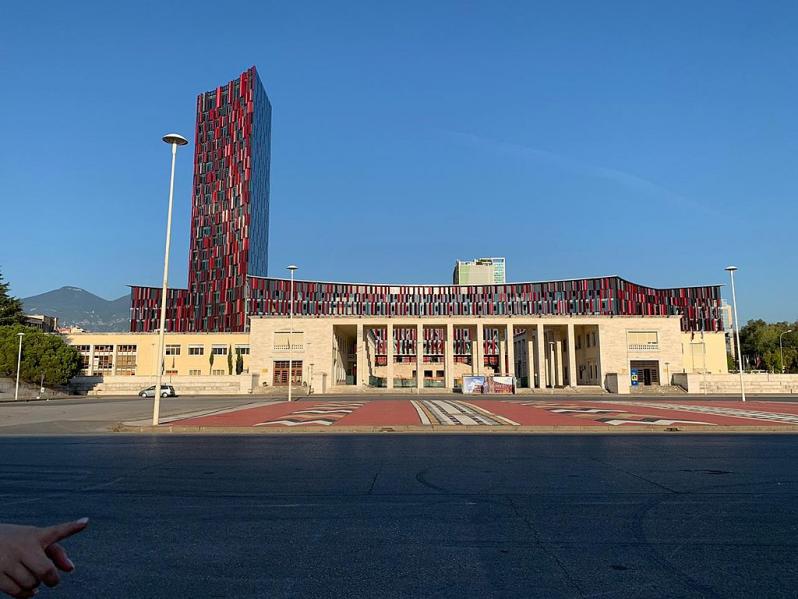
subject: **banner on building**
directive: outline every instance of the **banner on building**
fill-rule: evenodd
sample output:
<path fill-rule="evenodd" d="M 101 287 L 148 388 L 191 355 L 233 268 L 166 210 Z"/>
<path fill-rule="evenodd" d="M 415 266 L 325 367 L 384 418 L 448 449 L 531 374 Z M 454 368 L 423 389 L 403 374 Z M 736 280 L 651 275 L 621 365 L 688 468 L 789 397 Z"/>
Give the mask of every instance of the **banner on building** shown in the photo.
<path fill-rule="evenodd" d="M 488 379 L 488 393 L 499 394 L 513 394 L 515 390 L 514 376 L 495 376 Z"/>
<path fill-rule="evenodd" d="M 462 393 L 465 394 L 479 394 L 483 393 L 483 388 L 486 382 L 486 376 L 463 376 Z"/>
<path fill-rule="evenodd" d="M 472 376 L 464 376 L 462 390 L 463 394 L 513 394 L 515 391 L 515 381 L 514 377 L 508 376 L 495 376 L 491 377 L 470 375 Z"/>

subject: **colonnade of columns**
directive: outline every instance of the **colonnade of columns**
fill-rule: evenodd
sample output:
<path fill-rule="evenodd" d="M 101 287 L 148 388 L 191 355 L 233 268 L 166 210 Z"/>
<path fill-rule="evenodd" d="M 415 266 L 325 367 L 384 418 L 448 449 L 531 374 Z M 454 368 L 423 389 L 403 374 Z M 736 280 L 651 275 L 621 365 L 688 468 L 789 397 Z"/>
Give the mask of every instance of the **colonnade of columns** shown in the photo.
<path fill-rule="evenodd" d="M 415 328 L 416 339 L 415 368 L 417 389 L 424 386 L 424 327 L 445 328 L 444 370 L 445 388 L 452 389 L 454 385 L 454 328 L 468 328 L 476 333 L 471 338 L 471 374 L 480 375 L 487 372 L 484 362 L 484 328 L 499 329 L 499 358 L 495 373 L 504 376 L 516 376 L 515 345 L 515 330 L 525 330 L 527 384 L 531 388 L 577 386 L 576 336 L 574 323 L 550 324 L 539 322 L 530 324 L 516 323 L 493 324 L 488 321 L 477 323 L 465 323 L 449 322 L 443 324 L 419 321 L 408 323 L 358 323 L 356 333 L 357 385 L 368 386 L 368 370 L 364 331 L 371 328 L 385 328 L 387 342 L 385 371 L 386 385 L 389 389 L 394 387 L 395 358 L 393 341 L 395 328 Z"/>

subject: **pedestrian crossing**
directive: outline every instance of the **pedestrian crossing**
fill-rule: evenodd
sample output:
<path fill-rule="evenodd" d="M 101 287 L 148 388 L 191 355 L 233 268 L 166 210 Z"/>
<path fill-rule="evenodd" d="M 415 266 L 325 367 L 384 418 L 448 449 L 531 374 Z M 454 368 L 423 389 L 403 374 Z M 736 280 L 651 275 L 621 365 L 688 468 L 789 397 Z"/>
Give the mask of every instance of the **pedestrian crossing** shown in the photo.
<path fill-rule="evenodd" d="M 416 410 L 423 425 L 470 426 L 505 426 L 510 425 L 519 426 L 517 423 L 505 417 L 496 414 L 468 402 L 452 400 L 413 400 L 412 404 Z"/>

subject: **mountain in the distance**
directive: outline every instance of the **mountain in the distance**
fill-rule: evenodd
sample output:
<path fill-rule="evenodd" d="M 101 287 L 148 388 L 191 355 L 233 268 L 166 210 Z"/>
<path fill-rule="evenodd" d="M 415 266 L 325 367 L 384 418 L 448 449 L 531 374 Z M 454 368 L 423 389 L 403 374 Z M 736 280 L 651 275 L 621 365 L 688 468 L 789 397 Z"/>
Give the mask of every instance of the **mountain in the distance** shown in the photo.
<path fill-rule="evenodd" d="M 77 326 L 91 332 L 128 331 L 130 320 L 130 296 L 126 295 L 114 300 L 106 300 L 81 288 L 66 286 L 65 287 L 22 299 L 24 311 L 29 314 L 42 314 L 58 317 L 59 326 Z"/>

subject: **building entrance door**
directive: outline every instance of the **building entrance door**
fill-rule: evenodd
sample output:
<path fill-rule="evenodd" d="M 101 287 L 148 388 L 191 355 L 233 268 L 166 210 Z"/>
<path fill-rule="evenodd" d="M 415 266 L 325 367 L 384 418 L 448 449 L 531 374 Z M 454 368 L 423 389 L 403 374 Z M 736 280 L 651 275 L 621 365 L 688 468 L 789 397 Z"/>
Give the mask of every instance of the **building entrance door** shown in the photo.
<path fill-rule="evenodd" d="M 659 362 L 655 360 L 653 361 L 644 361 L 630 361 L 630 370 L 636 370 L 638 374 L 638 384 L 646 386 L 659 385 Z"/>
<path fill-rule="evenodd" d="M 286 360 L 282 361 L 274 361 L 273 378 L 273 386 L 288 386 L 289 366 L 289 361 Z M 294 360 L 291 364 L 293 373 L 291 379 L 292 385 L 301 385 L 302 381 L 302 360 Z"/>

